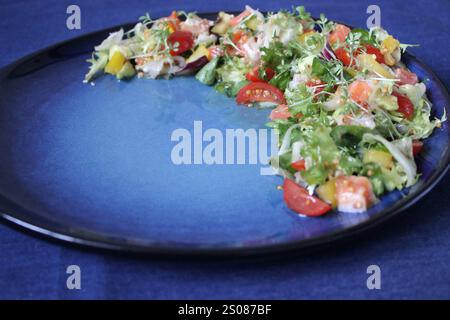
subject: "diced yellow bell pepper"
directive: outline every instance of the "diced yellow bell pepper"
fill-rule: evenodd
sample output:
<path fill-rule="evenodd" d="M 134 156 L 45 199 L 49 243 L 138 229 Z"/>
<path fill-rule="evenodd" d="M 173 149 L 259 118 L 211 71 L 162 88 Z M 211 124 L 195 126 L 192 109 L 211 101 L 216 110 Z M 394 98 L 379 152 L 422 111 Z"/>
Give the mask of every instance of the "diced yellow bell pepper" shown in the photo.
<path fill-rule="evenodd" d="M 298 41 L 301 42 L 305 42 L 306 38 L 315 33 L 315 31 L 309 31 L 304 33 L 303 33 L 297 37 Z"/>
<path fill-rule="evenodd" d="M 125 56 L 119 51 L 116 51 L 112 56 L 105 68 L 105 72 L 110 74 L 115 75 L 121 70 L 126 60 Z"/>
<path fill-rule="evenodd" d="M 376 61 L 374 56 L 369 54 L 359 54 L 358 58 L 360 65 L 360 66 L 381 76 L 388 79 L 394 79 L 395 77 L 387 70 L 380 64 Z"/>
<path fill-rule="evenodd" d="M 381 47 L 381 52 L 383 53 L 384 59 L 386 65 L 391 66 L 395 65 L 396 61 L 393 56 L 394 51 L 398 49 L 400 45 L 400 42 L 391 36 L 389 36 L 382 42 Z"/>
<path fill-rule="evenodd" d="M 328 203 L 335 207 L 337 206 L 336 192 L 336 188 L 335 179 L 331 179 L 318 187 L 316 190 L 317 195 L 323 200 Z"/>
<path fill-rule="evenodd" d="M 386 51 L 390 53 L 393 53 L 400 45 L 399 41 L 392 37 L 393 36 L 389 36 L 381 43 L 382 50 L 382 52 L 384 48 L 385 50 Z"/>
<path fill-rule="evenodd" d="M 366 163 L 376 163 L 385 168 L 392 168 L 393 164 L 393 158 L 391 154 L 387 152 L 379 150 L 369 150 L 367 151 L 366 151 L 363 158 L 363 162 Z"/>
<path fill-rule="evenodd" d="M 195 61 L 204 56 L 206 56 L 207 57 L 209 53 L 208 49 L 203 45 L 200 45 L 189 57 L 186 61 L 186 63 L 190 63 Z"/>

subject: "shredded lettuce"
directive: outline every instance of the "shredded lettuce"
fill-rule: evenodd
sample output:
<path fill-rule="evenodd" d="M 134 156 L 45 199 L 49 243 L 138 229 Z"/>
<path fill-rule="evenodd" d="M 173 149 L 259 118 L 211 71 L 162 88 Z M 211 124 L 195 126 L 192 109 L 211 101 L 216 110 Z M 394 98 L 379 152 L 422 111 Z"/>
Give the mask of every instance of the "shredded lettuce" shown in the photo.
<path fill-rule="evenodd" d="M 398 87 L 399 92 L 406 95 L 411 101 L 415 107 L 419 106 L 422 101 L 426 91 L 426 87 L 423 83 L 419 83 L 414 85 L 408 84 L 402 85 Z"/>
<path fill-rule="evenodd" d="M 372 132 L 373 131 L 363 126 L 349 125 L 340 125 L 342 126 L 337 126 L 333 128 L 331 132 L 331 136 L 335 142 L 338 146 L 350 148 L 355 147 L 359 144 L 362 139 L 364 134 Z"/>
<path fill-rule="evenodd" d="M 379 142 L 383 144 L 402 168 L 406 176 L 406 187 L 412 186 L 416 182 L 417 178 L 417 168 L 412 155 L 412 138 L 406 137 L 396 141 L 390 142 L 381 136 L 369 133 L 365 133 L 363 137 L 363 141 L 367 141 L 374 140 Z"/>
<path fill-rule="evenodd" d="M 420 140 L 429 137 L 432 133 L 435 128 L 440 126 L 447 118 L 444 109 L 444 113 L 440 119 L 436 118 L 431 121 L 431 104 L 426 99 L 422 99 L 416 107 L 414 118 L 406 124 L 406 131 L 412 139 Z"/>
<path fill-rule="evenodd" d="M 226 95 L 229 97 L 235 97 L 238 93 L 242 87 L 243 87 L 249 83 L 246 79 L 242 81 L 236 82 L 225 82 L 227 81 L 218 82 L 214 87 L 217 91 Z"/>
<path fill-rule="evenodd" d="M 173 51 L 177 45 L 169 40 L 173 28 L 168 21 L 174 16 L 152 20 L 148 14 L 131 30 L 113 33 L 95 48 L 88 74 L 84 77 L 86 82 L 108 69 L 119 69 L 116 78 L 129 78 L 136 75 L 154 78 L 160 75 L 175 75 L 185 60 L 192 56 L 215 57 L 197 72 L 196 79 L 231 97 L 236 96 L 243 87 L 249 83 L 247 73 L 258 72 L 258 78 L 281 90 L 289 112 L 284 119 L 276 119 L 267 124 L 278 131 L 280 149 L 270 162 L 282 176 L 292 179 L 312 192 L 315 187 L 340 176 L 363 176 L 369 179 L 377 197 L 387 191 L 409 187 L 417 181 L 417 169 L 412 152 L 412 141 L 425 139 L 446 120 L 445 112 L 440 119 L 433 119 L 432 106 L 426 95 L 425 83 L 401 84 L 402 75 L 396 68 L 408 69 L 400 60 L 402 51 L 406 46 L 380 28 L 348 30 L 345 26 L 329 21 L 323 14 L 316 22 L 302 6 L 291 12 L 283 10 L 265 15 L 247 6 L 244 12 L 248 14 L 235 25 L 228 23 L 233 16 L 222 12 L 216 23 L 200 18 L 194 14 L 177 12 L 187 19 L 180 19 L 180 27 L 189 30 L 194 36 L 192 48 L 173 57 Z M 408 97 L 414 107 L 414 114 L 407 118 L 401 111 L 394 91 Z M 266 108 L 274 106 L 269 86 L 256 92 L 262 102 L 253 104 Z M 383 53 L 385 63 L 379 63 L 367 45 L 371 45 Z M 122 67 L 112 58 L 118 50 L 126 59 Z M 305 160 L 305 168 L 298 171 L 291 164 L 300 160 Z M 367 152 L 377 150 L 389 153 L 389 155 L 372 152 L 373 158 L 365 158 Z M 342 31 L 348 33 L 344 42 L 337 36 Z M 336 58 L 337 48 L 345 49 Z"/>
<path fill-rule="evenodd" d="M 328 175 L 332 173 L 333 169 L 339 161 L 340 153 L 338 149 L 330 135 L 331 129 L 326 127 L 319 127 L 306 136 L 301 152 L 302 157 L 309 160 L 311 164 L 307 170 L 303 171 L 301 174 L 305 181 L 310 185 L 316 185 L 321 184 L 326 181 Z"/>
<path fill-rule="evenodd" d="M 224 63 L 221 67 L 217 68 L 217 73 L 219 81 L 227 82 L 232 83 L 237 83 L 241 82 L 246 81 L 245 75 L 251 70 L 251 66 L 249 64 L 245 63 L 243 59 L 239 59 L 238 57 L 234 56 L 232 57 L 226 58 Z"/>
<path fill-rule="evenodd" d="M 104 51 L 102 52 L 98 52 L 94 53 L 92 58 L 87 61 L 91 63 L 91 66 L 89 67 L 89 71 L 85 76 L 85 81 L 90 81 L 98 75 L 102 73 L 108 61 L 108 53 Z"/>
<path fill-rule="evenodd" d="M 122 40 L 124 35 L 124 31 L 125 30 L 121 29 L 119 31 L 112 33 L 99 45 L 95 47 L 96 52 L 97 51 L 103 51 L 108 50 L 115 45 L 119 45 Z"/>

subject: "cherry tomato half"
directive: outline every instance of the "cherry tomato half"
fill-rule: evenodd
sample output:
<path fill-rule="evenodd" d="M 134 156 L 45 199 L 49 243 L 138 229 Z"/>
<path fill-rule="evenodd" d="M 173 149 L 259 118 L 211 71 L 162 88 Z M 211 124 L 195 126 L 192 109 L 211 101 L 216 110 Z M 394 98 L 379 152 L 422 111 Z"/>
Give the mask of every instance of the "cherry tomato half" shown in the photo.
<path fill-rule="evenodd" d="M 191 32 L 183 31 L 175 31 L 169 35 L 168 39 L 168 43 L 170 43 L 172 48 L 170 52 L 171 56 L 177 56 L 189 50 L 193 47 L 194 43 L 194 38 Z"/>
<path fill-rule="evenodd" d="M 314 196 L 309 194 L 307 190 L 303 188 L 290 179 L 285 179 L 283 184 L 284 196 L 284 200 L 288 207 L 298 213 L 304 215 L 313 217 L 322 215 L 331 210 L 333 208 L 323 201 Z"/>
<path fill-rule="evenodd" d="M 239 104 L 251 104 L 257 102 L 272 102 L 276 104 L 285 104 L 285 98 L 283 92 L 277 88 L 267 83 L 263 82 L 253 82 L 244 86 L 238 93 L 235 101 Z"/>
<path fill-rule="evenodd" d="M 410 120 L 413 118 L 414 112 L 414 106 L 410 99 L 406 96 L 394 91 L 392 94 L 393 95 L 397 97 L 398 109 L 399 112 L 403 114 L 406 119 Z"/>

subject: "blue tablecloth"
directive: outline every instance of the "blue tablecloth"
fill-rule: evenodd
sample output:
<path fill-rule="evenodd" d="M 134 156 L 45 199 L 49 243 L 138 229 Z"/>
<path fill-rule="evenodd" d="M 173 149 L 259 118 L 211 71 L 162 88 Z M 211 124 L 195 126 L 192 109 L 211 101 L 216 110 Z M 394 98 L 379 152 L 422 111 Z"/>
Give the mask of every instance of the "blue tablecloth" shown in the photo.
<path fill-rule="evenodd" d="M 448 175 L 433 191 L 413 207 L 369 234 L 333 248 L 301 256 L 281 256 L 276 259 L 216 260 L 197 260 L 188 258 L 170 259 L 152 257 L 139 258 L 64 246 L 59 243 L 42 240 L 0 223 L 0 298 L 52 298 L 79 298 L 222 299 L 370 298 L 450 298 L 450 202 L 446 185 L 450 181 Z M 224 1 L 152 1 L 132 0 L 122 1 L 102 0 L 94 1 L 80 0 L 14 1 L 0 0 L 0 34 L 1 44 L 0 67 L 26 54 L 60 41 L 117 24 L 134 21 L 148 10 L 155 17 L 168 14 L 172 9 L 183 9 L 187 11 L 210 12 L 218 10 L 241 10 L 244 2 L 232 0 Z M 332 1 L 313 0 L 294 2 L 278 0 L 254 1 L 247 0 L 249 4 L 263 10 L 276 10 L 303 3 L 316 17 L 323 11 L 328 17 L 357 26 L 364 26 L 367 18 L 366 9 L 369 4 L 378 4 L 381 9 L 382 25 L 406 43 L 421 43 L 420 47 L 409 50 L 432 67 L 449 88 L 450 82 L 450 57 L 449 53 L 450 5 L 449 0 L 393 1 L 352 1 L 348 0 Z M 66 267 L 73 264 L 80 265 L 82 272 L 82 289 L 69 291 L 66 287 Z M 69 4 L 79 4 L 82 13 L 81 30 L 71 31 L 66 28 L 66 9 Z M 381 267 L 381 290 L 368 290 L 366 286 L 366 268 L 373 263 Z"/>

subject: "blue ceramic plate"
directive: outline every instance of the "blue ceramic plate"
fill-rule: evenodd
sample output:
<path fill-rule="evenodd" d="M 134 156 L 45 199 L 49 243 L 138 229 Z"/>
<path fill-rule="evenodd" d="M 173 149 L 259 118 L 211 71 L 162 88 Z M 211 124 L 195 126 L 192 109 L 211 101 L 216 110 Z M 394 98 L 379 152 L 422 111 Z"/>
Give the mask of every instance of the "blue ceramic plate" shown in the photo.
<path fill-rule="evenodd" d="M 24 227 L 55 238 L 98 247 L 144 252 L 208 253 L 244 253 L 306 247 L 330 242 L 366 229 L 410 206 L 431 189 L 447 169 L 449 161 L 449 131 L 447 122 L 427 140 L 418 164 L 422 174 L 419 182 L 408 191 L 390 193 L 364 214 L 332 213 L 319 218 L 301 218 L 286 207 L 276 186 L 282 183 L 281 177 L 260 175 L 260 165 L 174 165 L 170 155 L 175 144 L 170 136 L 177 127 L 193 132 L 194 121 L 202 121 L 203 129 L 265 128 L 268 111 L 237 106 L 234 101 L 203 85 L 191 77 L 181 77 L 170 80 L 133 80 L 128 83 L 106 76 L 97 80 L 94 86 L 82 83 L 91 49 L 116 28 L 94 33 L 51 47 L 23 59 L 0 71 L 0 212 L 4 218 Z M 450 103 L 447 91 L 431 70 L 411 55 L 406 54 L 403 61 L 422 79 L 428 78 L 428 94 L 434 106 L 434 115 L 440 117 Z"/>

